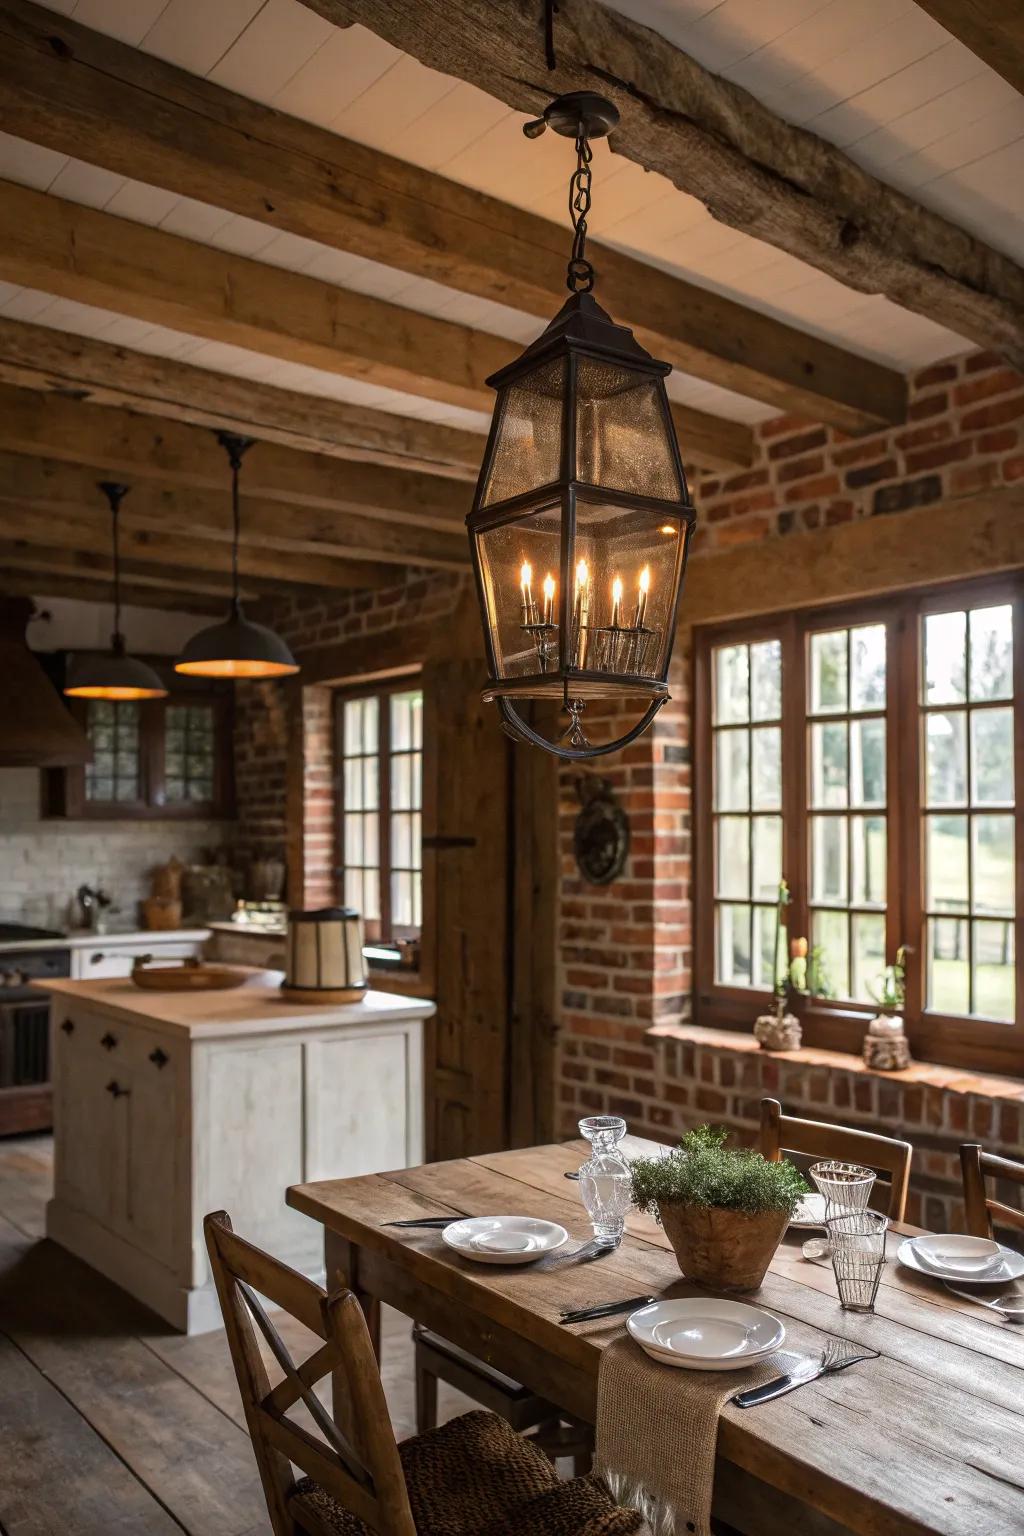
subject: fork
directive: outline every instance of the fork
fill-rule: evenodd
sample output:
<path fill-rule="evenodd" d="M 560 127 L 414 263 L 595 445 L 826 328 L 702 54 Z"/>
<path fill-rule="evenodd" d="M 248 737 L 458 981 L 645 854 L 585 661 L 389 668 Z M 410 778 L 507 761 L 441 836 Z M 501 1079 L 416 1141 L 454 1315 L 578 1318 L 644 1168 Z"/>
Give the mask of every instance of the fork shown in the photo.
<path fill-rule="evenodd" d="M 731 1400 L 740 1407 L 747 1408 L 783 1395 L 796 1388 L 824 1376 L 835 1374 L 861 1361 L 878 1358 L 879 1352 L 864 1346 L 858 1346 L 845 1339 L 830 1338 L 817 1360 L 806 1358 L 798 1363 L 791 1372 L 775 1377 L 760 1386 L 735 1394 Z"/>

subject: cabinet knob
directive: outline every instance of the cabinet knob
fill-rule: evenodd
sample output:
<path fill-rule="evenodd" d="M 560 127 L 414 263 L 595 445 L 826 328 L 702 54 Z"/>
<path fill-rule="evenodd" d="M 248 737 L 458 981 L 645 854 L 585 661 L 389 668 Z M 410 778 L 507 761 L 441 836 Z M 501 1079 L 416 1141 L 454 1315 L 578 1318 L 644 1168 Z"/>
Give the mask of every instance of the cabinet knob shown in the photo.
<path fill-rule="evenodd" d="M 74 1022 L 70 1018 L 66 1018 L 60 1026 L 62 1032 L 69 1036 L 74 1032 L 75 1026 Z"/>
<path fill-rule="evenodd" d="M 101 1046 L 110 1052 L 118 1045 L 117 1037 L 108 1031 L 100 1040 Z"/>
<path fill-rule="evenodd" d="M 160 1047 L 156 1047 L 150 1054 L 148 1059 L 159 1069 L 164 1069 L 170 1058 Z"/>
<path fill-rule="evenodd" d="M 106 1085 L 106 1091 L 110 1093 L 114 1099 L 124 1096 L 129 1096 L 130 1089 L 120 1086 L 116 1080 L 113 1080 Z"/>
<path fill-rule="evenodd" d="M 103 952 L 94 952 L 90 957 L 89 964 L 95 965 L 104 961 L 106 957 Z"/>

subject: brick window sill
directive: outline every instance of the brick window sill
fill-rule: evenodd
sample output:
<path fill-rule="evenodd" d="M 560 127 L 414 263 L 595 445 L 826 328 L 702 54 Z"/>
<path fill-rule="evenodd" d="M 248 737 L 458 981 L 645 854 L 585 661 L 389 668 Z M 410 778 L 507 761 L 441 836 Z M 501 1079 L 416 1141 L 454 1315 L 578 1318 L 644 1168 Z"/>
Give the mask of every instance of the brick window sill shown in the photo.
<path fill-rule="evenodd" d="M 865 1079 L 937 1089 L 944 1093 L 966 1095 L 976 1098 L 1024 1103 L 1024 1080 L 986 1073 L 968 1074 L 961 1069 L 914 1061 L 905 1071 L 883 1072 L 868 1068 L 859 1056 L 815 1047 L 802 1047 L 796 1052 L 775 1052 L 764 1050 L 751 1034 L 688 1024 L 660 1023 L 646 1031 L 646 1038 L 653 1043 L 659 1040 L 671 1040 L 743 1056 L 748 1055 L 782 1064 L 854 1075 Z"/>

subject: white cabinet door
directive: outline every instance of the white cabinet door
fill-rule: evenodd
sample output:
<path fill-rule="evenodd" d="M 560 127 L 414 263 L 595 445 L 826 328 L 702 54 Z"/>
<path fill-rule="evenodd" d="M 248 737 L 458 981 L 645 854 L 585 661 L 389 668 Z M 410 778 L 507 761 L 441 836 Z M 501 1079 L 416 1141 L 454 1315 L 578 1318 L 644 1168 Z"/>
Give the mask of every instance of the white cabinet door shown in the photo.
<path fill-rule="evenodd" d="M 405 1030 L 392 1030 L 376 1035 L 352 1035 L 311 1041 L 306 1045 L 307 1157 L 306 1179 L 339 1178 L 406 1167 L 417 1160 L 417 1150 L 410 1145 L 410 1063 L 409 1038 Z"/>
<path fill-rule="evenodd" d="M 56 1098 L 55 1102 L 56 1146 L 55 1187 L 58 1198 L 70 1208 L 85 1213 L 107 1228 L 115 1225 L 123 1202 L 125 1102 L 123 1096 L 115 1096 L 108 1086 L 116 1081 L 122 1086 L 106 1054 L 84 1038 L 83 1020 L 71 1018 L 75 1029 L 58 1042 Z"/>
<path fill-rule="evenodd" d="M 125 1203 L 122 1235 L 134 1245 L 171 1269 L 182 1270 L 181 1279 L 187 1284 L 187 1264 L 182 1265 L 179 1233 L 184 1230 L 184 1169 L 188 1166 L 186 1134 L 178 1119 L 178 1086 L 175 1062 L 162 1068 L 145 1061 L 133 1069 L 127 1081 L 125 1153 Z"/>

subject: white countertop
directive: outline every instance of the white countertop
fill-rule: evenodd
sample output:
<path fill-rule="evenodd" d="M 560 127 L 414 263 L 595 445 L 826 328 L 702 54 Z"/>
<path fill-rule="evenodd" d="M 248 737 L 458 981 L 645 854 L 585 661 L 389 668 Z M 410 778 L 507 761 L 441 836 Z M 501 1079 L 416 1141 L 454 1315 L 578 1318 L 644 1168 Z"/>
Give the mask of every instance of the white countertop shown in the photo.
<path fill-rule="evenodd" d="M 80 930 L 44 938 L 24 939 L 11 938 L 0 941 L 0 953 L 105 946 L 112 948 L 122 945 L 145 943 L 156 945 L 168 942 L 205 942 L 210 936 L 210 927 L 169 930 L 118 930 L 102 933 L 89 930 Z"/>
<path fill-rule="evenodd" d="M 84 1004 L 98 1011 L 166 1033 L 198 1039 L 297 1031 L 430 1017 L 436 1010 L 432 1001 L 369 990 L 361 1003 L 342 1005 L 298 1004 L 283 998 L 279 988 L 284 975 L 279 971 L 252 970 L 242 987 L 219 991 L 161 992 L 139 989 L 127 978 L 74 981 L 64 979 L 31 983 L 41 989 Z"/>

